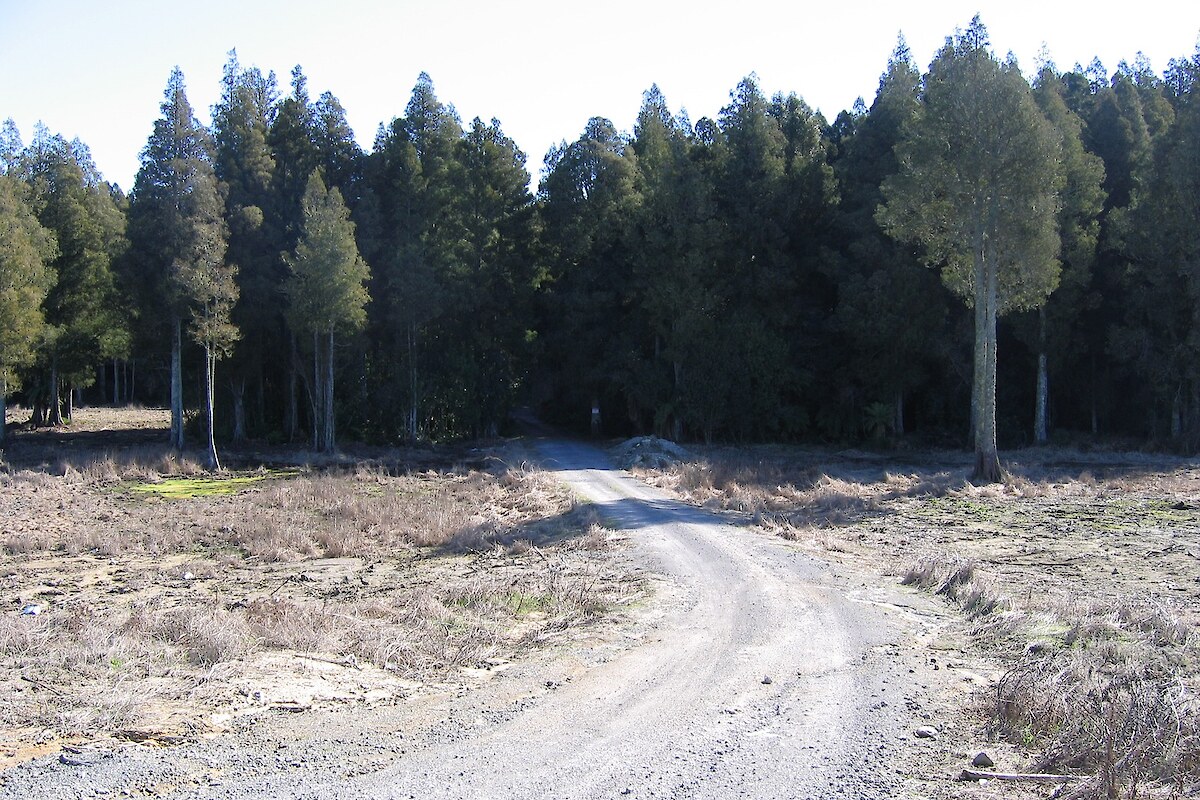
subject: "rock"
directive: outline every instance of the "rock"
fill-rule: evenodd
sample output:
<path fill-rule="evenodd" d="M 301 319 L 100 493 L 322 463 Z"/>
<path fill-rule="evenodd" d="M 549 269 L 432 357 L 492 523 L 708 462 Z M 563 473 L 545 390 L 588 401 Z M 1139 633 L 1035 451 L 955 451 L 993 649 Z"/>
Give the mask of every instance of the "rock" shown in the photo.
<path fill-rule="evenodd" d="M 22 608 L 19 615 L 26 615 L 30 616 L 39 615 L 45 610 L 45 606 L 42 604 L 28 604 Z"/>
<path fill-rule="evenodd" d="M 651 469 L 664 469 L 689 458 L 686 450 L 673 442 L 651 436 L 643 436 L 630 439 L 615 448 L 614 453 L 616 460 L 622 468 L 644 467 Z"/>
<path fill-rule="evenodd" d="M 979 752 L 972 760 L 972 766 L 985 769 L 991 768 L 995 766 L 994 762 L 986 752 Z"/>
<path fill-rule="evenodd" d="M 761 681 L 762 684 L 767 685 L 774 683 L 772 679 L 769 675 L 764 675 Z"/>
<path fill-rule="evenodd" d="M 926 739 L 931 739 L 936 738 L 938 734 L 938 730 L 931 726 L 923 726 L 918 728 L 914 732 L 915 738 Z"/>

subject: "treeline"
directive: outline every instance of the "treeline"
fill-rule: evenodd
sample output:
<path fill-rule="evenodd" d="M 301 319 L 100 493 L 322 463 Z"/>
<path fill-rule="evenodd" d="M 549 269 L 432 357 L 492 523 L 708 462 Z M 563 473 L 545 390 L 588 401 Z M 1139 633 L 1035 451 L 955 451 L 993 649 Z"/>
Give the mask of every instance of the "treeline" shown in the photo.
<path fill-rule="evenodd" d="M 496 434 L 515 404 L 530 403 L 549 419 L 584 430 L 597 407 L 606 433 L 654 432 L 682 440 L 846 440 L 913 434 L 961 444 L 975 425 L 978 311 L 962 253 L 937 245 L 940 198 L 924 196 L 920 218 L 896 210 L 937 133 L 935 85 L 983 79 L 948 66 L 970 55 L 1012 79 L 1017 65 L 994 59 L 979 21 L 951 41 L 923 76 L 902 43 L 892 55 L 870 108 L 860 102 L 830 123 L 795 94 L 765 97 L 753 76 L 741 81 L 716 119 L 689 120 L 651 87 L 631 133 L 600 117 L 547 154 L 537 194 L 531 194 L 525 156 L 496 121 L 463 123 L 422 73 L 403 115 L 380 127 L 369 153 L 360 149 L 333 94 L 311 98 L 299 67 L 284 95 L 273 78 L 230 57 L 210 129 L 195 120 L 180 73 L 173 74 L 129 197 L 99 177 L 85 147 L 39 129 L 25 147 L 10 122 L 0 144 L 0 387 L 36 408 L 36 423 L 59 423 L 76 389 L 97 400 L 175 403 L 181 437 L 184 405 L 214 408 L 218 438 L 301 441 L 332 448 L 335 430 L 378 442 Z M 1052 163 L 1024 180 L 1042 186 L 1026 217 L 1052 219 L 1053 251 L 1036 270 L 1001 252 L 999 327 L 991 346 L 999 439 L 1008 446 L 1078 433 L 1130 437 L 1195 450 L 1200 444 L 1200 122 L 1200 51 L 1156 75 L 1142 58 L 1111 73 L 1097 62 L 1062 73 L 1049 63 L 1015 89 L 1036 104 Z"/>

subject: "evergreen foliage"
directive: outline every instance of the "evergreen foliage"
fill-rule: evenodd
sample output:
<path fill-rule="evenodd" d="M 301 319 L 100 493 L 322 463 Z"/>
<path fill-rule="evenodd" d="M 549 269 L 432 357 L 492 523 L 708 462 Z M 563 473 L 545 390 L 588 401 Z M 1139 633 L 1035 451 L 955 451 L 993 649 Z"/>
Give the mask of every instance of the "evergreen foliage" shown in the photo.
<path fill-rule="evenodd" d="M 996 425 L 997 317 L 1010 310 L 1040 306 L 1057 284 L 1059 242 L 1055 226 L 1060 178 L 1058 137 L 1034 102 L 1030 89 L 1014 63 L 1000 64 L 990 51 L 986 30 L 977 16 L 966 31 L 949 40 L 935 59 L 924 82 L 917 114 L 897 152 L 900 170 L 885 181 L 879 219 L 892 235 L 921 244 L 929 264 L 940 268 L 945 284 L 975 312 L 974 376 L 972 386 L 972 417 L 977 479 L 992 481 L 1000 479 Z"/>
<path fill-rule="evenodd" d="M 318 169 L 310 177 L 302 202 L 301 238 L 293 254 L 284 257 L 291 272 L 284 289 L 288 299 L 287 319 L 292 330 L 311 339 L 313 363 L 311 402 L 314 422 L 313 441 L 315 450 L 329 452 L 335 448 L 334 401 L 334 361 L 335 333 L 355 333 L 365 325 L 367 297 L 366 284 L 370 276 L 369 268 L 359 255 L 348 211 L 337 188 L 327 189 Z"/>
<path fill-rule="evenodd" d="M 215 438 L 310 441 L 331 450 L 337 433 L 386 443 L 499 435 L 515 405 L 528 404 L 557 424 L 614 435 L 647 431 L 677 439 L 891 441 L 906 437 L 958 445 L 969 426 L 980 479 L 999 476 L 998 448 L 1080 435 L 1129 436 L 1190 451 L 1200 448 L 1200 107 L 1195 98 L 1200 55 L 1177 59 L 1160 78 L 1142 56 L 1110 73 L 1099 61 L 1064 72 L 1043 63 L 1031 85 L 1013 62 L 995 58 L 979 18 L 949 39 L 924 75 L 901 39 L 874 95 L 829 123 L 795 94 L 765 95 L 753 74 L 737 84 L 717 118 L 692 121 L 652 85 L 630 133 L 599 117 L 546 154 L 534 194 L 524 154 L 496 120 L 464 123 L 422 72 L 401 115 L 380 127 L 369 153 L 359 147 L 339 100 L 327 90 L 314 99 L 298 66 L 283 97 L 274 79 L 230 54 L 209 131 L 194 116 L 178 69 L 172 74 L 130 198 L 102 180 L 83 145 L 39 129 L 27 148 L 11 121 L 0 130 L 0 380 L 56 423 L 59 401 L 112 375 L 115 397 L 172 404 L 172 443 L 183 447 L 184 400 L 206 412 L 210 461 L 217 466 Z"/>

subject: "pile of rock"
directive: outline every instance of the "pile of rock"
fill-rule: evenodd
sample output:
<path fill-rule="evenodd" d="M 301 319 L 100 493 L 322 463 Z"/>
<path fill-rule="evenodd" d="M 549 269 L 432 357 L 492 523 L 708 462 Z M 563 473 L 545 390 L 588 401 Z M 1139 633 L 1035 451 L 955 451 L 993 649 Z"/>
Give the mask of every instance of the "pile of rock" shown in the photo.
<path fill-rule="evenodd" d="M 671 441 L 651 436 L 643 436 L 630 439 L 617 446 L 613 452 L 616 463 L 623 469 L 630 469 L 638 467 L 648 469 L 665 469 L 689 458 L 689 454 L 685 449 Z"/>

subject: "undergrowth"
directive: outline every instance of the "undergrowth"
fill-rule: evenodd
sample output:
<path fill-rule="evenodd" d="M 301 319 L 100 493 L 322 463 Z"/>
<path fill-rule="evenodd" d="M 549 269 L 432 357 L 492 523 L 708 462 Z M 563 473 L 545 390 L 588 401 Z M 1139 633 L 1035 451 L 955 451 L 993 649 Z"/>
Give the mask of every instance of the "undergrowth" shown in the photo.
<path fill-rule="evenodd" d="M 986 709 L 991 730 L 1039 753 L 1034 771 L 1074 771 L 1086 778 L 1058 796 L 1077 799 L 1182 796 L 1200 786 L 1200 700 L 1196 686 L 1200 638 L 1168 605 L 1146 598 L 1102 601 L 1050 602 L 1024 607 L 997 591 L 972 562 L 950 557 L 928 557 L 911 567 L 901 582 L 944 596 L 962 609 L 972 622 L 973 632 L 1008 664 Z"/>

